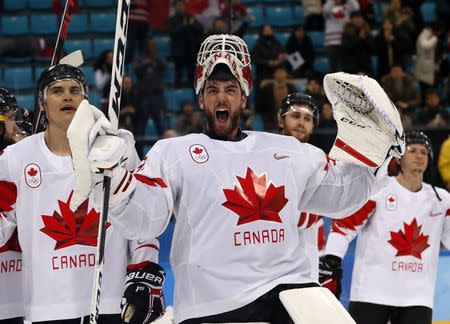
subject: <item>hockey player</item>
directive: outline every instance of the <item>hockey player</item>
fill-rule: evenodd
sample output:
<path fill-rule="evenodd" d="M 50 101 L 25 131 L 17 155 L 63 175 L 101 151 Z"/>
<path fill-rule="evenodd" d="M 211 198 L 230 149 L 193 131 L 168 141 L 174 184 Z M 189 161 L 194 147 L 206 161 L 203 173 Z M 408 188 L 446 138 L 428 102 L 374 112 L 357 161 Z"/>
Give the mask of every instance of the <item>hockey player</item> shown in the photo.
<path fill-rule="evenodd" d="M 293 136 L 303 143 L 308 143 L 312 135 L 315 128 L 319 123 L 320 115 L 318 106 L 312 97 L 306 94 L 298 93 L 292 93 L 282 100 L 278 114 L 278 122 L 282 135 Z M 312 271 L 317 271 L 318 257 L 325 245 L 324 223 L 322 217 L 302 211 L 299 215 L 299 221 L 298 223 L 300 239 L 304 244 L 309 246 L 311 261 L 311 265 Z"/>
<path fill-rule="evenodd" d="M 22 283 L 21 279 L 22 261 L 21 250 L 17 238 L 17 232 L 15 231 L 9 240 L 4 245 L 0 244 L 0 324 L 19 324 L 23 323 L 22 317 L 24 313 L 21 287 Z M 8 145 L 15 143 L 16 139 L 16 135 L 19 129 L 15 122 L 16 116 L 16 112 L 19 108 L 15 96 L 6 89 L 0 87 L 0 155 Z M 14 185 L 4 181 L 0 181 L 0 195 L 3 197 L 0 201 L 0 218 L 6 217 L 7 213 L 12 211 L 12 207 L 14 202 L 16 188 Z"/>
<path fill-rule="evenodd" d="M 92 289 L 99 215 L 99 208 L 88 199 L 75 211 L 70 210 L 69 205 L 72 197 L 75 180 L 66 133 L 68 127 L 81 101 L 88 97 L 88 87 L 83 73 L 77 68 L 69 65 L 59 64 L 42 71 L 37 84 L 37 98 L 39 107 L 47 119 L 46 131 L 31 136 L 14 145 L 7 147 L 0 157 L 0 180 L 6 181 L 16 186 L 17 190 L 14 212 L 0 219 L 0 245 L 7 241 L 16 227 L 22 249 L 25 310 L 27 319 L 34 323 L 46 323 L 59 324 L 80 323 L 80 318 L 89 314 Z M 159 244 L 157 240 L 145 241 L 128 241 L 122 238 L 112 226 L 107 226 L 105 261 L 100 309 L 100 323 L 110 324 L 121 323 L 120 312 L 120 305 L 124 287 L 127 264 L 141 264 L 151 261 L 157 262 Z M 131 160 L 136 157 L 135 147 L 129 146 Z M 4 196 L 0 194 L 0 206 L 4 201 Z M 127 294 L 133 296 L 133 291 L 127 290 Z"/>
<path fill-rule="evenodd" d="M 121 165 L 128 140 L 112 135 L 99 136 L 90 144 L 88 153 L 77 149 L 78 144 L 96 135 L 99 126 L 107 133 L 114 132 L 100 115 L 98 123 L 86 126 L 93 117 L 99 116 L 98 111 L 90 106 L 78 110 L 68 131 L 73 156 L 84 157 L 92 170 L 115 166 L 112 172 L 109 220 L 130 239 L 144 235 L 158 236 L 163 233 L 173 213 L 176 220 L 171 252 L 171 264 L 175 278 L 174 313 L 176 323 L 218 323 L 262 321 L 277 324 L 293 323 L 278 298 L 279 292 L 288 289 L 319 285 L 311 276 L 308 256 L 298 238 L 298 210 L 339 217 L 357 210 L 367 199 L 379 182 L 372 168 L 344 162 L 338 171 L 327 160 L 323 151 L 308 144 L 304 144 L 292 137 L 260 132 L 244 132 L 239 129 L 239 117 L 247 102 L 252 86 L 250 58 L 246 44 L 239 37 L 231 35 L 211 35 L 203 41 L 198 54 L 195 86 L 199 106 L 206 115 L 206 129 L 204 134 L 194 134 L 157 141 L 132 176 Z M 139 281 L 142 286 L 161 286 L 151 269 L 142 268 Z M 94 172 L 82 187 L 89 187 L 98 180 Z M 86 173 L 80 169 L 78 178 L 83 180 Z M 75 133 L 81 124 L 87 131 Z"/>
<path fill-rule="evenodd" d="M 383 190 L 374 195 L 370 199 L 360 210 L 349 217 L 333 221 L 332 230 L 328 237 L 325 251 L 328 261 L 321 264 L 323 274 L 328 270 L 329 276 L 322 276 L 321 280 L 334 280 L 333 273 L 342 271 L 341 262 L 351 241 L 358 235 L 351 286 L 349 312 L 358 324 L 405 324 L 417 323 L 424 324 L 431 324 L 434 290 L 441 241 L 446 248 L 450 248 L 450 194 L 446 191 L 423 182 L 423 175 L 433 158 L 433 151 L 428 137 L 423 132 L 413 131 L 406 134 L 406 153 L 398 162 L 399 175 L 390 178 L 389 183 Z"/>

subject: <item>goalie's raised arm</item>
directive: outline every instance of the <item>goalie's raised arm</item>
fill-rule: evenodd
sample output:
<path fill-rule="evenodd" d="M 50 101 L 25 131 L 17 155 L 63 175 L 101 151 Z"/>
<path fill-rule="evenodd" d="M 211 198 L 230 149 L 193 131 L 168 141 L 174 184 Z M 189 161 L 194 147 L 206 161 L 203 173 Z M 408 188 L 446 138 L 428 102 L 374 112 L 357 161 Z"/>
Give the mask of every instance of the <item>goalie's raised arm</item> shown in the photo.
<path fill-rule="evenodd" d="M 398 110 L 388 97 L 377 81 L 369 77 L 338 72 L 326 75 L 324 79 L 324 90 L 333 108 L 333 115 L 337 123 L 338 129 L 337 137 L 329 154 L 330 158 L 372 167 L 379 167 L 389 156 L 402 157 L 405 145 L 403 128 Z"/>

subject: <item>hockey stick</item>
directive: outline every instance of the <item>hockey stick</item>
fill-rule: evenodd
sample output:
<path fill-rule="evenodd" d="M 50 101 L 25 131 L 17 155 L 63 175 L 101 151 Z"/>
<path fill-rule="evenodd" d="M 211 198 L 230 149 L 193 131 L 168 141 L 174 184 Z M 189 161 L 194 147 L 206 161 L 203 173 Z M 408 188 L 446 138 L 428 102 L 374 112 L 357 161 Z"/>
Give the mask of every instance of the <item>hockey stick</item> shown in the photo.
<path fill-rule="evenodd" d="M 72 11 L 75 5 L 75 0 L 66 0 L 65 8 L 64 9 L 63 16 L 61 20 L 60 26 L 57 38 L 53 55 L 50 66 L 52 66 L 58 63 L 62 52 L 65 40 L 67 36 L 67 32 L 70 24 Z M 39 127 L 42 123 L 42 116 L 41 111 L 42 110 L 38 109 L 38 115 L 36 119 L 36 124 L 34 129 L 34 133 L 37 133 Z"/>
<path fill-rule="evenodd" d="M 120 106 L 125 54 L 125 50 L 129 16 L 130 0 L 118 0 L 113 57 L 113 61 L 108 111 L 108 117 L 114 129 L 118 129 L 118 119 L 120 110 Z M 103 189 L 103 197 L 101 207 L 101 216 L 99 223 L 97 242 L 96 261 L 95 265 L 90 318 L 90 324 L 94 324 L 98 323 L 103 264 L 104 264 L 104 255 L 106 231 L 106 224 L 108 216 L 108 211 L 112 169 L 104 170 Z"/>

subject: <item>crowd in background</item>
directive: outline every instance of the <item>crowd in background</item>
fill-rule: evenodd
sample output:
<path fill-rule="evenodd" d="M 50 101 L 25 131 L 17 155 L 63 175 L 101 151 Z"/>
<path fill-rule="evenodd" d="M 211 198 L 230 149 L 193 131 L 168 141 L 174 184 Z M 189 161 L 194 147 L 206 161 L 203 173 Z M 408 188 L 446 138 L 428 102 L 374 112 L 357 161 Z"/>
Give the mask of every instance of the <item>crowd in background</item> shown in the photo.
<path fill-rule="evenodd" d="M 120 120 L 121 126 L 132 131 L 138 139 L 148 137 L 148 119 L 153 123 L 156 137 L 167 137 L 202 131 L 203 117 L 194 100 L 181 100 L 178 114 L 169 111 L 165 92 L 169 88 L 192 88 L 196 62 L 196 54 L 200 44 L 208 35 L 232 31 L 245 39 L 246 35 L 258 33 L 256 41 L 250 47 L 255 91 L 241 124 L 242 128 L 278 132 L 276 113 L 282 99 L 290 93 L 300 90 L 312 96 L 319 104 L 321 117 L 318 129 L 334 132 L 336 127 L 331 108 L 322 88 L 323 73 L 315 69 L 314 60 L 325 56 L 331 71 L 366 74 L 377 79 L 399 110 L 405 128 L 450 129 L 450 104 L 449 91 L 450 3 L 445 0 L 436 0 L 437 17 L 432 23 L 424 22 L 420 9 L 425 0 L 317 0 L 279 1 L 285 6 L 302 5 L 305 17 L 304 24 L 277 28 L 266 23 L 256 29 L 251 23 L 256 18 L 250 14 L 249 6 L 262 5 L 251 1 L 227 0 L 132 0 L 131 4 L 126 61 L 128 74 L 124 77 Z M 89 86 L 101 95 L 100 107 L 107 109 L 113 54 L 112 48 L 102 53 L 93 63 L 95 83 Z M 49 56 L 53 45 L 50 39 L 35 37 L 30 43 L 28 38 L 0 38 L 0 56 L 19 50 L 34 55 Z M 170 56 L 161 55 L 154 38 L 159 35 L 168 35 L 170 39 Z M 322 52 L 315 45 L 309 33 L 322 30 L 325 36 Z M 174 65 L 174 82 L 169 86 L 165 79 L 169 63 Z M 60 15 L 64 1 L 54 0 L 53 11 Z M 326 150 L 333 142 L 318 140 L 317 144 Z M 279 38 L 279 31 L 291 33 L 285 43 Z M 83 7 L 83 1 L 79 0 L 74 15 Z M 383 10 L 377 12 L 381 1 Z M 22 42 L 29 46 L 16 46 Z M 433 179 L 441 181 L 438 175 Z"/>

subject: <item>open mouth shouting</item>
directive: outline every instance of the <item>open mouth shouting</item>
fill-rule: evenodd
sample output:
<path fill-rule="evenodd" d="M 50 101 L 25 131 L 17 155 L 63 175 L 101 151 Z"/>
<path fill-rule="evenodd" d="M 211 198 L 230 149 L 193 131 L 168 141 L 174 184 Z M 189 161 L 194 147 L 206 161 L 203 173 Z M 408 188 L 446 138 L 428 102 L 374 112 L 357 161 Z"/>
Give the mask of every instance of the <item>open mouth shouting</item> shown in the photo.
<path fill-rule="evenodd" d="M 218 108 L 215 112 L 216 121 L 217 121 L 219 125 L 227 123 L 230 118 L 230 113 L 228 109 L 226 108 Z"/>

